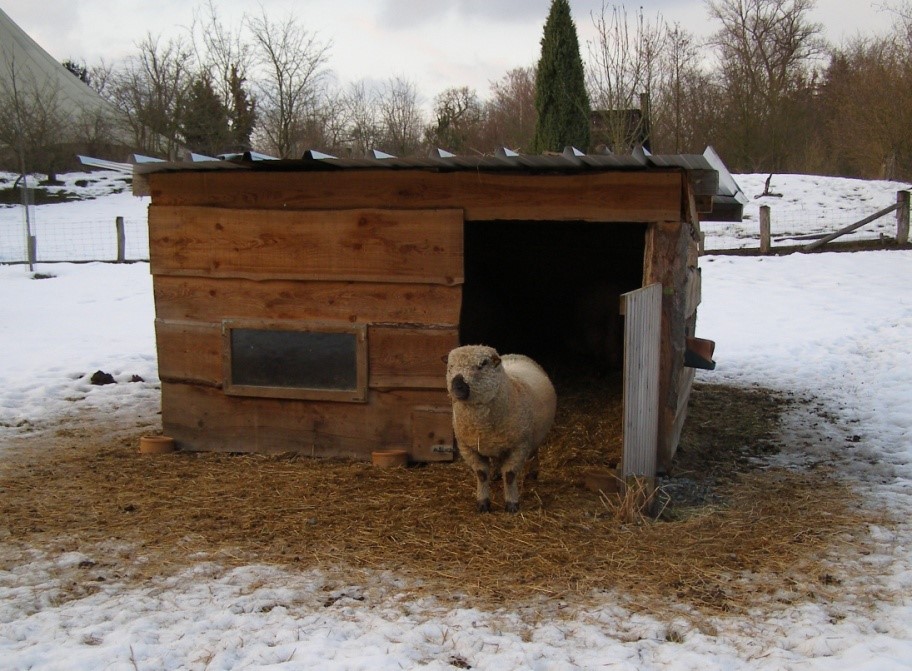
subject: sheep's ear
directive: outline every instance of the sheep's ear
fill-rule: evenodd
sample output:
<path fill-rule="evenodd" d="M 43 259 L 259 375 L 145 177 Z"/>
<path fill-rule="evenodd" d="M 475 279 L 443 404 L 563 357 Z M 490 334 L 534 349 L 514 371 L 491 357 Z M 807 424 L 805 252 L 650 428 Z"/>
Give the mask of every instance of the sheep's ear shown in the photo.
<path fill-rule="evenodd" d="M 495 367 L 499 366 L 501 362 L 501 358 L 497 354 L 493 354 L 491 358 L 491 361 L 494 367 Z"/>
<path fill-rule="evenodd" d="M 448 359 L 449 355 L 447 354 L 445 355 L 443 355 L 440 359 L 444 364 L 448 364 Z"/>

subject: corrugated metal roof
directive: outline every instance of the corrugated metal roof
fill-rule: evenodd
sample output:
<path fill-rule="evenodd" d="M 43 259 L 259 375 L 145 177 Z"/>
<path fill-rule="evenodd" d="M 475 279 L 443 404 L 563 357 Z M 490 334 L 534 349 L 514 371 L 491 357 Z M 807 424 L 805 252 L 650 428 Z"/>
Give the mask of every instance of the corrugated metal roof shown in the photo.
<path fill-rule="evenodd" d="M 299 159 L 280 159 L 253 152 L 223 155 L 220 159 L 207 160 L 198 156 L 192 161 L 141 163 L 134 164 L 134 174 L 141 178 L 145 175 L 160 172 L 221 170 L 291 171 L 370 170 L 377 169 L 455 171 L 512 171 L 534 173 L 664 169 L 671 168 L 683 169 L 688 175 L 695 195 L 718 197 L 741 204 L 746 200 L 732 177 L 711 146 L 702 154 L 652 154 L 638 146 L 631 154 L 622 155 L 610 153 L 586 154 L 573 147 L 567 147 L 563 152 L 532 155 L 518 153 L 507 148 L 500 148 L 490 155 L 455 155 L 443 149 L 435 149 L 426 157 L 400 158 L 375 149 L 367 158 L 340 158 L 310 149 Z"/>

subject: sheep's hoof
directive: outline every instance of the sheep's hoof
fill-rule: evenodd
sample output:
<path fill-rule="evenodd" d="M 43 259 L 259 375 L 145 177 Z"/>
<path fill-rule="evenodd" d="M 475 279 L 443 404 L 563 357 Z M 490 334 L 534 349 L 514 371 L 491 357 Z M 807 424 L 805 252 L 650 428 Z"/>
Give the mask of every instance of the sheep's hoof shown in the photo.
<path fill-rule="evenodd" d="M 505 502 L 505 512 L 516 514 L 519 510 L 519 502 Z"/>
<path fill-rule="evenodd" d="M 489 499 L 485 499 L 477 502 L 477 512 L 482 513 L 487 513 L 491 511 L 491 503 Z"/>

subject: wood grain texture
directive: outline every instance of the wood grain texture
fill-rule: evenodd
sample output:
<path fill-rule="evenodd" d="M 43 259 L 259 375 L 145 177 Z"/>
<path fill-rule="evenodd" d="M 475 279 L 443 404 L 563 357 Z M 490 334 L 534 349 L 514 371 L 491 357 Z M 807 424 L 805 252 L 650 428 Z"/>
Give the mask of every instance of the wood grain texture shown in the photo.
<path fill-rule="evenodd" d="M 457 284 L 462 282 L 463 235 L 461 210 L 383 210 L 375 209 L 312 211 L 259 210 L 185 206 L 179 207 L 153 205 L 149 210 L 151 270 L 153 274 L 192 275 L 262 279 L 283 279 L 338 280 Z"/>
<path fill-rule="evenodd" d="M 639 171 L 598 171 L 561 174 L 513 174 L 506 172 L 447 172 L 378 169 L 369 170 L 294 172 L 247 171 L 158 173 L 147 175 L 153 200 L 157 206 L 196 206 L 250 209 L 303 210 L 346 210 L 366 208 L 427 209 L 462 209 L 466 220 L 528 220 L 630 222 L 679 221 L 682 217 L 682 193 L 686 187 L 685 173 L 679 169 Z"/>
<path fill-rule="evenodd" d="M 163 275 L 155 277 L 153 285 L 157 316 L 163 319 L 208 322 L 218 322 L 225 318 L 250 318 L 304 320 L 334 320 L 358 323 L 458 326 L 461 301 L 461 286 L 428 285 L 274 280 L 259 282 L 241 279 L 193 278 Z"/>
<path fill-rule="evenodd" d="M 372 450 L 398 448 L 411 451 L 413 443 L 412 416 L 414 408 L 445 407 L 449 402 L 445 391 L 425 391 L 369 392 L 368 404 L 361 404 L 253 398 L 227 396 L 218 390 L 200 386 L 162 382 L 162 413 L 164 434 L 174 437 L 179 449 L 242 452 L 295 452 L 309 455 L 369 459 Z"/>
<path fill-rule="evenodd" d="M 688 224 L 676 222 L 657 222 L 647 228 L 644 273 L 644 284 L 660 283 L 663 288 L 660 363 L 660 387 L 659 391 L 660 407 L 658 449 L 658 464 L 660 469 L 668 470 L 677 447 L 679 434 L 676 430 L 676 423 L 682 412 L 686 415 L 686 406 L 689 394 L 682 396 L 678 382 L 683 371 L 687 331 L 695 323 L 692 314 L 690 320 L 686 313 L 689 296 L 688 285 L 689 270 L 686 264 L 691 247 L 694 243 Z"/>

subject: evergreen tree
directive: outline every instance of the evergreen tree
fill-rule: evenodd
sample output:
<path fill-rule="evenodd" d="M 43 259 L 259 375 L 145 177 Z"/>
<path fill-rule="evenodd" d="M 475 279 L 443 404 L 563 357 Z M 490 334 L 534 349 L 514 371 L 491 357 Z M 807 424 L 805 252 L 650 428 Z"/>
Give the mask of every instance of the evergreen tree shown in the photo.
<path fill-rule="evenodd" d="M 84 83 L 91 86 L 91 79 L 89 71 L 85 63 L 80 63 L 69 59 L 61 63 L 68 71 L 79 79 Z"/>
<path fill-rule="evenodd" d="M 231 148 L 238 151 L 248 151 L 251 147 L 250 139 L 257 119 L 255 101 L 248 93 L 244 86 L 246 79 L 239 75 L 237 66 L 232 64 L 229 79 L 229 85 L 230 97 L 228 114 L 231 128 Z"/>
<path fill-rule="evenodd" d="M 541 44 L 541 56 L 537 66 L 535 107 L 538 115 L 533 146 L 534 152 L 559 151 L 568 144 L 586 150 L 589 144 L 589 100 L 585 85 L 585 77 L 576 28 L 571 16 L 568 0 L 552 0 L 550 11 L 545 24 Z"/>
<path fill-rule="evenodd" d="M 215 91 L 209 74 L 203 73 L 191 85 L 184 110 L 181 127 L 185 143 L 191 150 L 205 154 L 212 155 L 223 152 L 231 141 L 231 133 L 227 109 Z"/>

